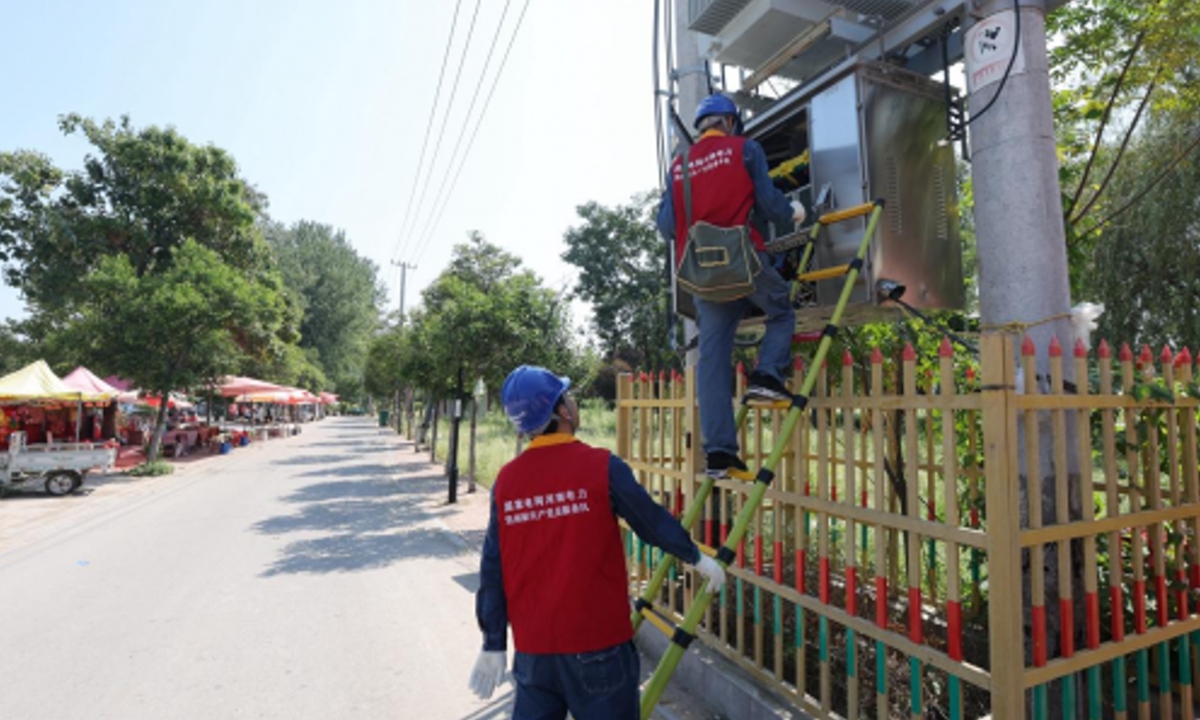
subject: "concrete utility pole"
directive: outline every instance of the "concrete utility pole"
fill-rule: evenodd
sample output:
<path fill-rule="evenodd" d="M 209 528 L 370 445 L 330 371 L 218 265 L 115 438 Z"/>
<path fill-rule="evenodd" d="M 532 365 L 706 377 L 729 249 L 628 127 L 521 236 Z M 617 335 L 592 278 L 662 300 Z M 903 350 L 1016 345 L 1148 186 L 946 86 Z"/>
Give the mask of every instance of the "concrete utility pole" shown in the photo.
<path fill-rule="evenodd" d="M 1053 335 L 1057 335 L 1068 358 L 1074 340 L 1068 316 L 1071 300 L 1046 51 L 1045 0 L 1020 0 L 1019 33 L 1012 0 L 972 0 L 968 6 L 976 23 L 967 29 L 964 46 L 972 123 L 969 130 L 975 198 L 981 318 L 985 328 L 1013 322 L 1033 324 L 1026 329 L 1036 346 L 1038 384 L 1044 388 L 1049 372 L 1048 346 Z M 1038 420 L 1041 455 L 1037 462 L 1039 477 L 1028 477 L 1024 425 L 1018 422 L 1020 493 L 1022 508 L 1027 508 L 1029 494 L 1041 492 L 1043 522 L 1054 523 L 1057 509 L 1053 460 L 1054 436 L 1048 416 Z M 1032 573 L 1044 573 L 1050 654 L 1055 656 L 1063 618 L 1059 617 L 1057 590 L 1061 573 L 1070 572 L 1076 598 L 1082 593 L 1080 568 L 1059 568 L 1055 553 L 1046 553 L 1045 566 L 1027 568 L 1019 601 L 1015 593 L 1002 599 L 1029 609 Z M 1068 443 L 1069 515 L 1077 520 L 1081 515 L 1080 462 L 1073 443 Z M 1019 674 L 1003 668 L 994 679 L 999 696 L 1020 696 Z M 1024 717 L 1024 707 L 997 708 L 997 717 Z M 1011 626 L 1010 646 L 1021 647 L 1021 627 Z M 1014 39 L 1020 42 L 1007 79 L 1000 86 L 1013 55 Z M 1051 714 L 1062 713 L 1057 694 L 1051 700 Z M 1073 437 L 1074 418 L 1068 414 L 1067 437 Z M 1063 373 L 1070 379 L 1072 363 L 1066 362 Z M 1023 619 L 1026 633 L 1030 623 L 1027 612 Z"/>
<path fill-rule="evenodd" d="M 1045 0 L 1020 0 L 1020 43 L 1016 60 L 995 104 L 979 115 L 996 94 L 1012 53 L 1015 19 L 1012 0 L 973 0 L 971 4 L 976 25 L 968 30 L 965 48 L 972 119 L 970 132 L 979 264 L 980 317 L 986 326 L 1015 322 L 1030 323 L 1067 313 L 1071 306 L 1065 238 L 1052 114 L 1045 31 Z M 1051 336 L 1057 334 L 1068 353 L 1073 341 L 1069 320 L 1062 318 L 1030 327 L 1028 332 L 1039 349 L 1039 375 L 1048 371 L 1046 352 Z"/>
<path fill-rule="evenodd" d="M 689 0 L 675 0 L 674 11 L 675 58 L 671 68 L 678 100 L 677 106 L 680 116 L 690 126 L 691 120 L 699 103 L 708 93 L 707 67 L 699 52 L 700 36 L 689 29 Z"/>
<path fill-rule="evenodd" d="M 392 260 L 391 265 L 401 267 L 401 278 L 399 298 L 399 305 L 400 321 L 403 325 L 405 301 L 406 273 L 408 269 L 417 269 L 417 264 L 408 264 L 404 262 L 397 262 Z"/>
<path fill-rule="evenodd" d="M 670 66 L 672 86 L 676 95 L 676 108 L 680 117 L 689 127 L 699 104 L 708 93 L 707 67 L 701 57 L 699 50 L 700 36 L 689 29 L 689 0 L 674 0 L 674 58 Z M 684 318 L 684 339 L 685 343 L 697 334 L 696 322 Z M 699 357 L 698 348 L 687 352 L 685 363 L 687 367 L 696 367 Z M 675 124 L 667 122 L 673 133 Z"/>
<path fill-rule="evenodd" d="M 700 36 L 689 29 L 689 0 L 674 0 L 674 61 L 670 65 L 672 86 L 676 94 L 676 109 L 683 121 L 690 126 L 696 110 L 702 99 L 707 96 L 709 82 L 707 66 L 701 58 L 699 50 Z M 705 459 L 702 449 L 702 440 L 697 405 L 689 409 L 688 430 L 690 441 L 691 469 L 704 468 Z M 718 493 L 714 493 L 710 501 L 709 520 L 717 527 L 722 520 L 722 504 Z M 683 326 L 685 343 L 698 334 L 697 323 L 685 317 Z M 686 353 L 685 364 L 687 368 L 696 368 L 700 355 L 698 346 Z M 674 123 L 667 122 L 670 127 L 674 129 Z"/>

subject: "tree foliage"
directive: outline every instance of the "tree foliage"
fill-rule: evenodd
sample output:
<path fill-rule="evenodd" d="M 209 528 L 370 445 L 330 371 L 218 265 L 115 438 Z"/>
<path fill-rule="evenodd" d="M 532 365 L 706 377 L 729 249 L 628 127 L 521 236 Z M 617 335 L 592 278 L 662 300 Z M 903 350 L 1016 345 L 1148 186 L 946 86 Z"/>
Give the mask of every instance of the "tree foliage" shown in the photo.
<path fill-rule="evenodd" d="M 1186 270 L 1197 264 L 1196 238 L 1188 220 L 1196 211 L 1193 180 L 1200 137 L 1200 3 L 1189 0 L 1155 0 L 1138 4 L 1113 0 L 1076 0 L 1061 7 L 1051 17 L 1047 28 L 1056 40 L 1049 54 L 1060 155 L 1060 174 L 1073 296 L 1104 303 L 1100 332 L 1113 339 L 1164 342 L 1198 336 L 1188 294 L 1193 292 Z"/>
<path fill-rule="evenodd" d="M 130 379 L 138 386 L 164 397 L 175 388 L 203 386 L 236 369 L 244 358 L 266 351 L 286 314 L 279 287 L 260 282 L 248 282 L 245 274 L 225 263 L 216 252 L 189 240 L 174 249 L 172 265 L 160 271 L 140 275 L 132 260 L 125 254 L 104 257 L 82 283 L 91 298 L 71 331 L 110 369 Z M 154 460 L 166 410 L 164 404 L 148 458 Z"/>
<path fill-rule="evenodd" d="M 1061 173 L 1069 244 L 1089 245 L 1092 231 L 1127 211 L 1147 183 L 1160 183 L 1163 177 L 1154 171 L 1129 185 L 1114 183 L 1119 168 L 1139 130 L 1155 119 L 1194 125 L 1200 118 L 1200 5 L 1191 0 L 1156 0 L 1134 3 L 1123 0 L 1076 0 L 1063 6 L 1050 16 L 1047 29 L 1057 41 L 1050 53 L 1051 76 L 1054 87 L 1054 109 L 1062 158 Z M 1157 167 L 1161 169 L 1200 146 L 1200 135 L 1192 134 L 1164 152 Z"/>
<path fill-rule="evenodd" d="M 410 314 L 405 325 L 395 324 L 375 336 L 367 359 L 366 386 L 372 394 L 385 397 L 405 386 L 419 388 L 441 398 L 454 394 L 458 372 L 462 368 L 466 393 L 480 377 L 494 395 L 511 369 L 521 364 L 539 364 L 571 376 L 577 381 L 586 380 L 587 369 L 573 345 L 569 320 L 562 296 L 549 289 L 516 257 L 473 231 L 466 242 L 455 246 L 449 266 L 422 293 L 422 305 Z"/>
<path fill-rule="evenodd" d="M 1115 340 L 1179 347 L 1200 338 L 1200 311 L 1195 300 L 1200 296 L 1200 178 L 1200 158 L 1181 163 L 1159 187 L 1095 238 L 1093 254 L 1080 276 L 1084 293 L 1105 303 L 1106 311 L 1100 320 L 1099 335 Z M 1176 146 L 1183 129 L 1167 126 L 1153 129 L 1135 142 L 1116 180 L 1121 184 L 1135 182 L 1157 167 L 1163 154 Z"/>
<path fill-rule="evenodd" d="M 267 248 L 256 224 L 265 206 L 265 198 L 239 175 L 235 160 L 219 147 L 194 145 L 172 128 L 135 128 L 129 120 L 97 122 L 74 114 L 61 117 L 58 125 L 66 135 L 81 134 L 91 146 L 80 171 L 58 169 L 45 155 L 28 150 L 0 153 L 0 257 L 8 283 L 18 289 L 28 304 L 29 317 L 10 324 L 8 337 L 17 339 L 30 355 L 44 357 L 60 372 L 87 361 L 104 372 L 118 369 L 96 347 L 104 344 L 106 329 L 79 321 L 97 302 L 89 276 L 109 260 L 123 259 L 137 279 L 171 272 L 185 242 L 206 248 L 251 285 L 280 291 Z M 287 354 L 286 346 L 294 340 L 298 309 L 283 312 L 275 335 L 263 346 L 242 338 L 244 347 L 257 346 L 249 362 L 265 362 Z"/>
<path fill-rule="evenodd" d="M 303 352 L 293 352 L 288 360 L 295 364 L 302 383 L 328 379 L 333 382 L 337 392 L 349 400 L 356 399 L 361 391 L 364 365 L 384 298 L 375 264 L 355 251 L 343 232 L 315 222 L 301 221 L 289 227 L 276 223 L 267 223 L 264 233 L 284 283 L 300 310 L 299 345 Z"/>
<path fill-rule="evenodd" d="M 175 251 L 188 239 L 217 252 L 224 262 L 243 270 L 264 269 L 268 259 L 255 224 L 266 200 L 240 176 L 234 159 L 218 147 L 193 145 L 172 128 L 133 128 L 129 118 L 101 123 L 73 114 L 60 117 L 59 125 L 64 134 L 82 133 L 93 148 L 78 171 L 59 170 L 45 155 L 30 150 L 0 153 L 0 262 L 5 262 L 6 280 L 21 291 L 35 312 L 68 310 L 83 299 L 80 281 L 106 257 L 124 255 L 138 277 L 170 267 Z"/>
<path fill-rule="evenodd" d="M 635 195 L 629 204 L 608 208 L 592 201 L 576 208 L 583 224 L 569 229 L 563 237 L 568 248 L 561 257 L 581 270 L 574 292 L 576 296 L 592 304 L 593 313 L 591 324 L 605 354 L 611 359 L 619 358 L 637 367 L 661 368 L 678 366 L 678 358 L 670 350 L 668 341 L 667 304 L 670 300 L 663 240 L 658 235 L 652 216 L 656 198 L 652 193 Z"/>
<path fill-rule="evenodd" d="M 468 383 L 481 376 L 489 388 L 497 389 L 506 375 L 518 364 L 539 364 L 567 373 L 572 372 L 574 360 L 569 321 L 563 297 L 546 287 L 532 271 L 523 268 L 521 259 L 486 240 L 481 234 L 472 231 L 467 242 L 455 246 L 449 267 L 422 294 L 423 311 L 413 316 L 411 363 L 404 365 L 404 375 L 422 379 L 421 385 L 441 395 L 453 389 L 460 364 Z"/>

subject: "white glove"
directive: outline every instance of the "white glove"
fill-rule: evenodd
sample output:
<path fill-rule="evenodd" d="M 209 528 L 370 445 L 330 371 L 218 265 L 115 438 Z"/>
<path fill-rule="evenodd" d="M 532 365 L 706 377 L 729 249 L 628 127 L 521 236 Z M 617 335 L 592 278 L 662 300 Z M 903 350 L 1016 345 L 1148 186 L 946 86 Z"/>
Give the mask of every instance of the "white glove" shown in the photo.
<path fill-rule="evenodd" d="M 714 558 L 702 553 L 699 560 L 695 565 L 695 569 L 703 576 L 707 579 L 709 591 L 714 594 L 719 592 L 725 583 L 725 573 L 722 567 Z"/>
<path fill-rule="evenodd" d="M 791 205 L 793 212 L 793 223 L 797 226 L 801 225 L 806 218 L 807 214 L 803 205 L 797 201 L 792 201 Z"/>
<path fill-rule="evenodd" d="M 485 700 L 491 697 L 497 685 L 503 682 L 505 678 L 507 659 L 505 651 L 485 651 L 480 653 L 470 677 L 469 686 L 476 695 Z"/>

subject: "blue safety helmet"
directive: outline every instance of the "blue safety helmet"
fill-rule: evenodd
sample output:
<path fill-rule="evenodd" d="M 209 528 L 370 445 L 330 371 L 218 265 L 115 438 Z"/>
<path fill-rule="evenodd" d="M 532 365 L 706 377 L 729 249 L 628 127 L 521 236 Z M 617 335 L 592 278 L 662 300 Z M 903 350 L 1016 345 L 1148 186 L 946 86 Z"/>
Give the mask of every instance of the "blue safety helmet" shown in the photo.
<path fill-rule="evenodd" d="M 550 422 L 554 408 L 560 398 L 570 386 L 570 378 L 557 376 L 545 368 L 536 366 L 522 365 L 509 374 L 501 388 L 501 401 L 509 419 L 520 433 L 528 435 L 539 431 Z"/>
<path fill-rule="evenodd" d="M 742 124 L 738 108 L 734 102 L 726 96 L 721 94 L 713 94 L 703 99 L 696 109 L 693 128 L 698 129 L 703 118 L 717 115 L 735 117 L 736 132 L 741 132 Z"/>

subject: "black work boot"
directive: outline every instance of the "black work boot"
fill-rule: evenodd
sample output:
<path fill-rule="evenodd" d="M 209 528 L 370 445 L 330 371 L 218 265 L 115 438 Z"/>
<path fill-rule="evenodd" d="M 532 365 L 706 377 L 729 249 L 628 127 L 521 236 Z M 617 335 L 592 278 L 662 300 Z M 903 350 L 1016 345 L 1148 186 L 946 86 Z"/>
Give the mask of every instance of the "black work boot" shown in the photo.
<path fill-rule="evenodd" d="M 708 453 L 706 459 L 706 473 L 709 477 L 720 479 L 728 477 L 730 470 L 748 471 L 747 465 L 736 455 L 720 451 Z"/>
<path fill-rule="evenodd" d="M 782 382 L 763 372 L 755 371 L 749 376 L 746 396 L 747 400 L 764 400 L 768 401 L 789 400 L 793 397 Z"/>

